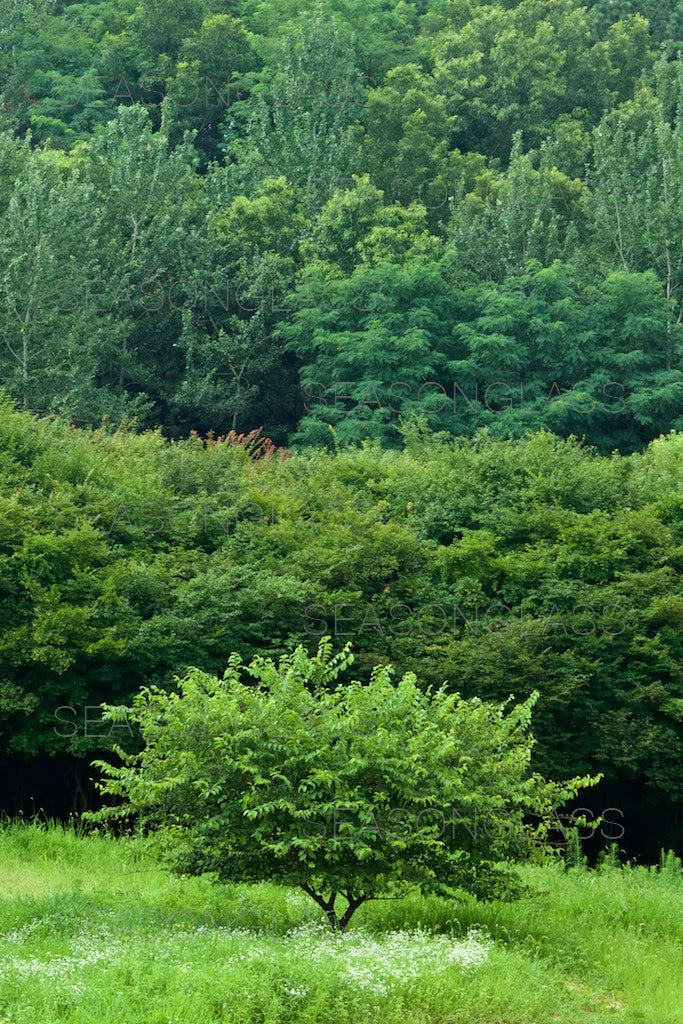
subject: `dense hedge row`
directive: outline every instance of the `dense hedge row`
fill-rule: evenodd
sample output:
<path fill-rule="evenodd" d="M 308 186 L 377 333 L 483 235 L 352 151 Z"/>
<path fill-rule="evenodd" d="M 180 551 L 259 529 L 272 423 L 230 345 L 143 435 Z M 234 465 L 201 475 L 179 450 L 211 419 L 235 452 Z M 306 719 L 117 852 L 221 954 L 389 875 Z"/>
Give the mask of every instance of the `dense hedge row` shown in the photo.
<path fill-rule="evenodd" d="M 603 771 L 615 806 L 637 792 L 642 809 L 659 808 L 661 829 L 672 827 L 681 786 L 680 733 L 683 652 L 681 434 L 662 436 L 640 454 L 608 457 L 542 432 L 520 441 L 498 440 L 484 432 L 467 441 L 429 433 L 418 421 L 405 429 L 405 451 L 383 451 L 377 446 L 290 456 L 250 438 L 164 440 L 159 433 L 72 429 L 58 420 L 40 420 L 3 406 L 0 416 L 0 657 L 0 705 L 3 749 L 27 755 L 63 751 L 82 755 L 111 746 L 110 729 L 99 724 L 99 701 L 124 702 L 146 681 L 167 685 L 190 664 L 220 674 L 231 651 L 278 653 L 302 641 L 313 651 L 322 633 L 355 644 L 357 673 L 390 659 L 400 671 L 413 669 L 426 684 L 447 681 L 464 694 L 499 699 L 541 690 L 535 718 L 536 764 L 553 777 Z"/>

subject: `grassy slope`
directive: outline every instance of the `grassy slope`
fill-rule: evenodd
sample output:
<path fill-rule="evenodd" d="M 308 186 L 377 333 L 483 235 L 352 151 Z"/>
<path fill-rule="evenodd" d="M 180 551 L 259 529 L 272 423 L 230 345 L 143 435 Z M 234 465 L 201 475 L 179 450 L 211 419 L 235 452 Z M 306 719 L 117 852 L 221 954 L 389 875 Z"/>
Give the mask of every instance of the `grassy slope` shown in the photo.
<path fill-rule="evenodd" d="M 286 936 L 295 926 L 319 920 L 317 910 L 306 896 L 271 886 L 218 888 L 203 879 L 174 880 L 153 865 L 139 841 L 117 841 L 99 836 L 81 837 L 61 829 L 16 825 L 0 830 L 0 1024 L 62 1024 L 207 1024 L 211 1022 L 328 1022 L 332 1024 L 441 1024 L 636 1021 L 677 1024 L 683 1020 L 683 875 L 672 860 L 662 872 L 605 866 L 598 872 L 531 867 L 524 874 L 534 894 L 515 904 L 450 904 L 443 900 L 418 898 L 372 904 L 358 912 L 348 935 L 338 941 L 314 930 Z M 484 938 L 465 938 L 472 927 L 494 939 L 486 963 L 476 964 Z M 389 933 L 414 931 L 420 924 L 442 936 L 393 936 Z"/>

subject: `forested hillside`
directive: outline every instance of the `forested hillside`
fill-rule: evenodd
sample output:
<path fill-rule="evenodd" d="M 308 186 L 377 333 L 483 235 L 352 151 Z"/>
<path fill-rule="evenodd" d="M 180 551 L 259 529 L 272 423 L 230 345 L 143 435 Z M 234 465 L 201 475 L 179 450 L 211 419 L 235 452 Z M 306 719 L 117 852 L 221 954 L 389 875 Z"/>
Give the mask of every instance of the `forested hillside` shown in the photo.
<path fill-rule="evenodd" d="M 175 437 L 260 427 L 280 445 L 347 445 L 371 437 L 398 447 L 401 420 L 417 410 L 433 428 L 467 436 L 485 424 L 495 436 L 518 437 L 539 428 L 584 438 L 602 451 L 636 452 L 661 433 L 683 425 L 683 121 L 683 4 L 678 0 L 450 0 L 325 0 L 312 4 L 291 0 L 113 0 L 73 3 L 50 0 L 1 0 L 0 22 L 0 383 L 21 408 L 87 425 L 128 420 Z"/>
<path fill-rule="evenodd" d="M 683 847 L 683 0 L 0 0 L 0 1024 L 680 1024 Z"/>
<path fill-rule="evenodd" d="M 142 683 L 168 686 L 191 665 L 220 674 L 233 650 L 245 657 L 352 639 L 363 679 L 382 661 L 470 696 L 499 701 L 539 690 L 534 764 L 555 776 L 604 773 L 592 803 L 627 816 L 625 848 L 651 858 L 680 839 L 683 604 L 680 592 L 683 458 L 683 4 L 678 0 L 317 0 L 84 0 L 0 0 L 0 728 L 5 764 L 15 773 L 0 794 L 3 807 L 26 808 L 32 796 L 61 812 L 85 806 L 89 759 L 113 742 L 97 725 L 99 702 L 128 701 Z"/>

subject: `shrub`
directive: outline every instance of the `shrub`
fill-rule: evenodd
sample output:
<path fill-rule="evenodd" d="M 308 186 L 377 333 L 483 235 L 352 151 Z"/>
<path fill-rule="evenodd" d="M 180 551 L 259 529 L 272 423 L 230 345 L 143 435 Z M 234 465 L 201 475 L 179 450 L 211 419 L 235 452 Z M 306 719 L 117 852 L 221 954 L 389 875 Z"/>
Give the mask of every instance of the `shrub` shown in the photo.
<path fill-rule="evenodd" d="M 536 693 L 521 704 L 493 704 L 447 692 L 446 687 L 423 692 L 410 672 L 394 684 L 391 666 L 375 668 L 369 683 L 338 683 L 339 674 L 353 663 L 349 646 L 334 657 L 327 637 L 313 658 L 301 647 L 276 662 L 257 656 L 247 668 L 234 653 L 222 680 L 193 668 L 178 683 L 178 692 L 142 688 L 130 708 L 106 706 L 105 715 L 123 730 L 138 726 L 145 745 L 140 754 L 130 755 L 117 746 L 122 766 L 94 762 L 104 773 L 101 791 L 125 802 L 88 816 L 100 820 L 134 813 L 142 825 L 153 830 L 160 851 L 176 872 L 194 875 L 208 873 L 220 881 L 272 881 L 299 886 L 320 905 L 333 928 L 344 929 L 356 908 L 369 899 L 400 896 L 412 890 L 454 896 L 465 890 L 484 898 L 514 893 L 513 863 L 545 847 L 549 831 L 558 824 L 554 809 L 594 780 L 584 776 L 558 785 L 528 771 L 532 745 L 529 724 Z M 341 895 L 347 902 L 343 912 L 336 901 Z"/>

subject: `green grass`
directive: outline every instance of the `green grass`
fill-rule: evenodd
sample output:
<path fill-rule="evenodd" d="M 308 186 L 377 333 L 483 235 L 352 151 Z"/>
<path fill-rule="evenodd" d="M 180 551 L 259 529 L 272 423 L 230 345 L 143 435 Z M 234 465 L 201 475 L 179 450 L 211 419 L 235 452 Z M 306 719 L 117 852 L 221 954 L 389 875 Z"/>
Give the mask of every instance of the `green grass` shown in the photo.
<path fill-rule="evenodd" d="M 117 840 L 97 834 L 83 836 L 70 829 L 16 823 L 0 828 L 0 1024 L 178 1024 L 302 1022 L 321 1024 L 570 1024 L 608 1021 L 680 1024 L 683 1019 L 683 876 L 680 863 L 670 855 L 659 870 L 606 864 L 597 870 L 532 867 L 521 871 L 531 893 L 517 903 L 450 902 L 435 898 L 377 902 L 360 908 L 346 937 L 332 937 L 321 927 L 319 911 L 306 895 L 271 885 L 218 887 L 203 879 L 173 879 L 155 865 L 141 840 Z"/>

